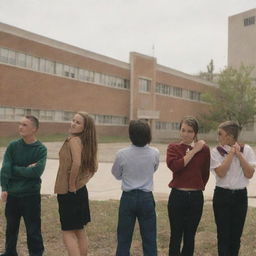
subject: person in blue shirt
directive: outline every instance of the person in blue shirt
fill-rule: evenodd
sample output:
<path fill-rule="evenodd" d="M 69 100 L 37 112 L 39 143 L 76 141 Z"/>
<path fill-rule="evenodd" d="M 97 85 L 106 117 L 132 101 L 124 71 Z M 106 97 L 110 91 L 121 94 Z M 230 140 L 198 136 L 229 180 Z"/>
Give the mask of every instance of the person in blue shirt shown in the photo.
<path fill-rule="evenodd" d="M 112 168 L 112 173 L 115 177 L 117 179 L 122 181 L 122 194 L 119 207 L 119 211 L 117 233 L 117 245 L 116 256 L 129 256 L 133 233 L 136 219 L 138 219 L 143 248 L 143 256 L 157 256 L 156 227 L 155 201 L 152 193 L 153 187 L 153 176 L 159 165 L 159 150 L 148 145 L 151 141 L 151 132 L 148 122 L 141 120 L 132 120 L 129 125 L 129 135 L 132 145 L 129 146 L 118 151 Z"/>

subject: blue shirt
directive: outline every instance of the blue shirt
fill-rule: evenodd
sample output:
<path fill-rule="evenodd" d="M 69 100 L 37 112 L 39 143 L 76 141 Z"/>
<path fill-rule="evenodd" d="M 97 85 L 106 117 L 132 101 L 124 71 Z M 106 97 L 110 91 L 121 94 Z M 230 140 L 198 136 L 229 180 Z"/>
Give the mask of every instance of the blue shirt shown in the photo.
<path fill-rule="evenodd" d="M 159 163 L 160 154 L 158 149 L 149 146 L 139 147 L 133 145 L 130 146 L 122 149 L 117 152 L 116 157 L 114 163 L 112 167 L 112 173 L 117 180 L 122 180 L 122 190 L 127 192 L 131 190 L 138 189 L 147 192 L 153 191 L 153 173 L 157 170 Z"/>

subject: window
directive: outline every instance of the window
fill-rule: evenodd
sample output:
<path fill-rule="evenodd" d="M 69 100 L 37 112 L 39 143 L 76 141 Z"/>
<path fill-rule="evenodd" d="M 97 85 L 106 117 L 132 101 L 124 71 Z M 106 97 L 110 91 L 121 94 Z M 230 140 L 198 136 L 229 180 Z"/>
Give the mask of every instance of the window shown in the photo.
<path fill-rule="evenodd" d="M 69 69 L 70 73 L 70 77 L 72 78 L 76 78 L 77 76 L 77 68 L 70 66 L 70 71 Z"/>
<path fill-rule="evenodd" d="M 9 64 L 15 65 L 16 63 L 16 52 L 11 50 L 9 50 L 8 60 Z"/>
<path fill-rule="evenodd" d="M 30 69 L 32 69 L 32 56 L 28 55 L 26 57 L 26 67 Z"/>
<path fill-rule="evenodd" d="M 8 63 L 8 49 L 0 48 L 0 61 L 6 63 Z"/>
<path fill-rule="evenodd" d="M 0 106 L 0 120 L 4 120 L 5 118 L 5 108 L 1 108 Z"/>
<path fill-rule="evenodd" d="M 54 71 L 55 63 L 51 61 L 47 60 L 46 59 L 45 66 L 45 70 L 47 73 L 54 74 L 55 72 Z"/>
<path fill-rule="evenodd" d="M 59 122 L 64 120 L 64 112 L 62 111 L 55 111 L 55 120 L 53 120 Z"/>
<path fill-rule="evenodd" d="M 255 24 L 255 16 L 250 16 L 252 17 L 245 18 L 244 21 L 244 26 L 247 26 Z"/>
<path fill-rule="evenodd" d="M 56 71 L 55 69 L 56 74 L 61 76 L 63 73 L 63 64 L 59 63 L 56 63 Z"/>
<path fill-rule="evenodd" d="M 70 67 L 68 65 L 64 65 L 63 72 L 64 70 L 64 75 L 68 77 L 69 77 L 70 73 Z"/>
<path fill-rule="evenodd" d="M 141 79 L 140 77 L 139 82 L 139 91 L 142 92 L 150 92 L 151 86 L 151 81 L 146 79 Z"/>
<path fill-rule="evenodd" d="M 124 79 L 124 88 L 129 89 L 130 88 L 129 81 L 130 80 Z"/>
<path fill-rule="evenodd" d="M 184 88 L 182 93 L 184 98 L 189 99 L 190 99 L 190 91 L 185 89 Z"/>
<path fill-rule="evenodd" d="M 40 70 L 39 69 L 39 58 L 37 57 L 33 57 L 32 60 L 32 69 L 36 71 Z"/>
<path fill-rule="evenodd" d="M 103 74 L 101 74 L 100 79 L 100 83 L 103 84 L 107 84 L 107 75 Z"/>
<path fill-rule="evenodd" d="M 202 95 L 198 92 L 194 91 L 190 91 L 190 98 L 191 100 L 200 101 L 200 97 Z"/>
<path fill-rule="evenodd" d="M 39 69 L 41 72 L 46 72 L 46 60 L 42 58 L 40 58 L 40 61 L 39 64 L 40 62 Z"/>
<path fill-rule="evenodd" d="M 73 117 L 75 113 L 73 112 L 68 112 L 64 111 L 63 120 L 64 121 L 71 121 L 71 120 Z"/>
<path fill-rule="evenodd" d="M 5 119 L 8 120 L 14 120 L 15 118 L 15 109 L 13 108 L 5 108 Z"/>
<path fill-rule="evenodd" d="M 88 81 L 93 81 L 93 72 L 87 70 L 83 70 L 85 71 L 85 80 Z"/>
<path fill-rule="evenodd" d="M 85 70 L 81 69 L 79 69 L 78 74 L 78 79 L 83 81 L 86 80 L 85 74 Z"/>
<path fill-rule="evenodd" d="M 182 97 L 182 88 L 174 87 L 173 88 L 173 96 L 180 97 Z"/>
<path fill-rule="evenodd" d="M 17 53 L 17 65 L 23 67 L 27 66 L 26 65 L 26 55 L 22 53 Z"/>
<path fill-rule="evenodd" d="M 95 73 L 95 83 L 96 83 L 100 84 L 101 82 L 101 78 L 102 74 L 100 73 Z"/>
<path fill-rule="evenodd" d="M 127 125 L 128 123 L 128 118 L 126 117 L 120 116 L 104 115 L 93 115 L 93 117 L 95 121 L 96 124 L 113 125 Z"/>
<path fill-rule="evenodd" d="M 40 110 L 39 117 L 40 120 L 45 121 L 49 121 L 54 120 L 54 111 Z"/>
<path fill-rule="evenodd" d="M 179 125 L 181 125 L 177 122 L 166 122 L 156 121 L 155 126 L 157 130 L 179 130 Z"/>
<path fill-rule="evenodd" d="M 25 109 L 21 109 L 17 108 L 16 110 L 15 108 L 15 120 L 19 120 L 27 114 Z"/>

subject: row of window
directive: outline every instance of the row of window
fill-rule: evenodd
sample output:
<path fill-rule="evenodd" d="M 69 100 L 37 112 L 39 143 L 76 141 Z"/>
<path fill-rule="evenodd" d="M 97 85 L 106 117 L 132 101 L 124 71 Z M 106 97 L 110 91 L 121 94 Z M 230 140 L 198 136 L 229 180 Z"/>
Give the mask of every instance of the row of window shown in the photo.
<path fill-rule="evenodd" d="M 157 83 L 156 86 L 156 91 L 157 93 L 169 96 L 179 97 L 182 98 L 197 101 L 201 101 L 201 93 L 197 91 L 188 90 L 181 88 L 168 85 L 160 83 Z M 139 91 L 142 92 L 150 92 L 151 88 L 151 81 L 147 79 L 145 79 L 139 78 Z"/>
<path fill-rule="evenodd" d="M 105 85 L 111 87 L 129 89 L 129 80 L 96 72 L 63 64 L 58 62 L 52 61 L 46 59 L 33 56 L 19 52 L 4 48 L 0 48 L 0 62 L 9 64 L 41 72 L 67 77 L 78 80 L 88 82 Z M 171 96 L 180 97 L 193 100 L 200 101 L 200 92 L 186 90 L 181 88 L 158 83 L 156 86 L 156 92 L 165 95 Z M 139 92 L 151 92 L 151 80 L 140 78 L 139 81 Z"/>
<path fill-rule="evenodd" d="M 166 122 L 156 121 L 155 126 L 156 129 L 159 130 L 179 130 L 180 123 L 176 122 Z"/>
<path fill-rule="evenodd" d="M 67 122 L 71 121 L 73 116 L 75 112 L 62 111 L 52 110 L 46 110 L 32 109 L 22 108 L 0 107 L 0 120 L 3 121 L 18 121 L 23 117 L 27 115 L 33 115 L 37 117 L 40 121 L 57 122 Z M 102 124 L 107 125 L 127 125 L 128 123 L 128 118 L 123 116 L 104 115 L 92 114 L 91 116 L 95 119 L 95 124 L 102 125 Z"/>
<path fill-rule="evenodd" d="M 160 83 L 157 83 L 156 88 L 156 92 L 160 94 L 170 96 L 179 97 L 195 101 L 201 101 L 201 93 L 196 91 L 189 90 L 164 84 Z"/>
<path fill-rule="evenodd" d="M 49 60 L 42 58 L 33 56 L 5 48 L 0 48 L 0 63 L 6 63 L 17 66 L 30 69 L 34 71 L 37 71 L 51 74 L 70 78 L 75 79 L 82 81 L 100 84 L 111 87 L 117 88 L 128 89 L 129 87 L 129 81 L 126 79 L 101 73 L 63 64 L 58 62 Z"/>
<path fill-rule="evenodd" d="M 36 57 L 26 54 L 8 49 L 0 47 L 0 62 L 9 64 L 30 69 L 32 70 L 70 78 L 93 83 L 105 85 L 111 87 L 129 89 L 129 80 L 96 72 L 67 65 L 42 58 Z M 156 92 L 165 95 L 179 97 L 196 101 L 200 101 L 201 93 L 196 91 L 186 90 L 182 88 L 172 86 L 164 84 L 157 83 L 156 88 Z M 151 80 L 139 78 L 139 92 L 151 92 Z"/>
<path fill-rule="evenodd" d="M 245 18 L 244 21 L 244 26 L 247 26 L 255 24 L 255 16 L 250 16 L 252 17 Z"/>

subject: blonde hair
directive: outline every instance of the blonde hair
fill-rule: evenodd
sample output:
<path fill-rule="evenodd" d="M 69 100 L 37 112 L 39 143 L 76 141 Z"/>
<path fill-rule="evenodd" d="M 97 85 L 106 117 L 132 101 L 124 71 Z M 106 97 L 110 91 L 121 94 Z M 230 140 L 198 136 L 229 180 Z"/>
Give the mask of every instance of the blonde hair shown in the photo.
<path fill-rule="evenodd" d="M 88 171 L 90 175 L 92 175 L 96 172 L 98 168 L 97 153 L 97 141 L 95 124 L 93 119 L 89 114 L 85 112 L 79 111 L 80 112 L 76 112 L 84 119 L 84 128 L 82 132 L 78 135 L 80 137 L 83 148 L 81 157 L 82 161 L 81 165 L 82 169 L 83 170 Z"/>

